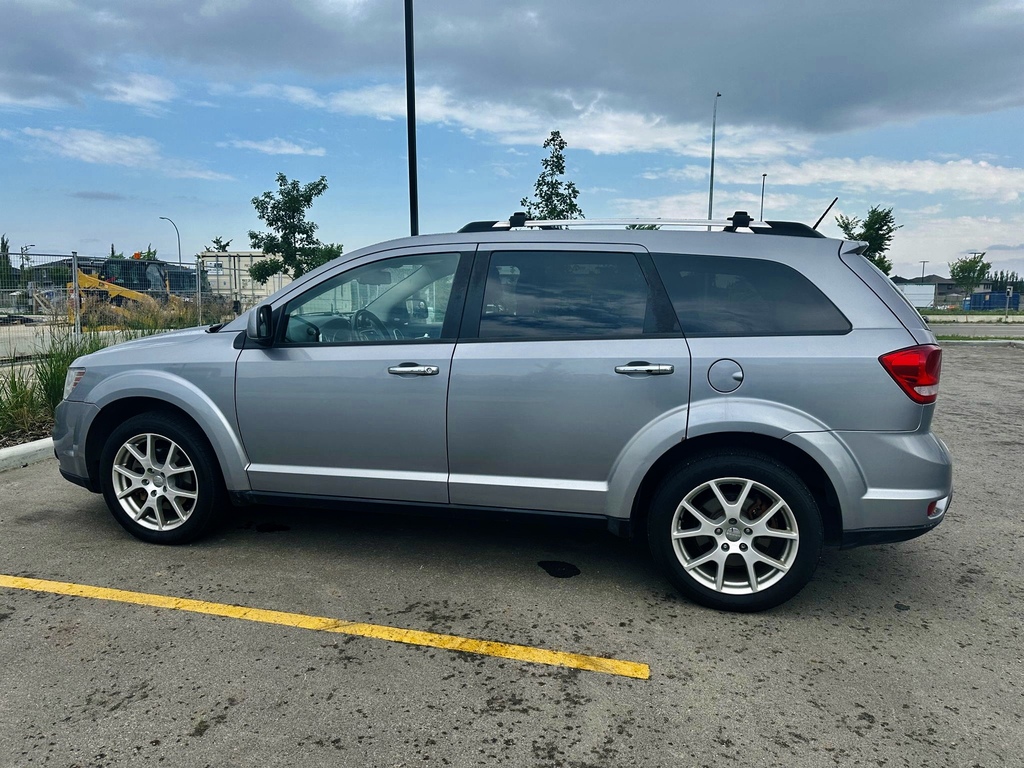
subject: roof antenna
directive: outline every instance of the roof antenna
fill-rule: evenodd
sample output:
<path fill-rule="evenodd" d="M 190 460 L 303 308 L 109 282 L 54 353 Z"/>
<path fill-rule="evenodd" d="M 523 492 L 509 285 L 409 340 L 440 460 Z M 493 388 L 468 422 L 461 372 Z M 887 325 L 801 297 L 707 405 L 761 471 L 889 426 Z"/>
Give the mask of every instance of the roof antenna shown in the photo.
<path fill-rule="evenodd" d="M 828 213 L 838 200 L 838 196 L 833 199 L 833 200 L 828 206 L 812 228 L 813 230 L 817 230 L 817 228 Z"/>

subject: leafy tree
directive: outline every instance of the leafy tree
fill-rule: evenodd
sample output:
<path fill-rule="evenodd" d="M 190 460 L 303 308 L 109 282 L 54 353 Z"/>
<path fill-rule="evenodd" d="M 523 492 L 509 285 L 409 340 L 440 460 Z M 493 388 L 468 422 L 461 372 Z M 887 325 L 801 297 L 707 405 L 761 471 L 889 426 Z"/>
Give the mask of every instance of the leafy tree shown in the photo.
<path fill-rule="evenodd" d="M 660 225 L 646 224 L 631 224 L 626 226 L 626 230 L 654 231 L 660 229 Z"/>
<path fill-rule="evenodd" d="M 224 241 L 221 237 L 217 236 L 212 239 L 212 245 L 207 245 L 204 249 L 205 252 L 228 252 L 232 240 Z"/>
<path fill-rule="evenodd" d="M 577 202 L 579 191 L 573 182 L 562 181 L 566 168 L 565 158 L 563 153 L 567 146 L 559 131 L 552 131 L 542 147 L 550 151 L 549 156 L 541 160 L 542 170 L 535 184 L 535 200 L 523 198 L 519 204 L 525 208 L 528 218 L 537 220 L 548 219 L 571 219 L 584 218 L 584 214 Z"/>
<path fill-rule="evenodd" d="M 0 238 L 0 288 L 14 288 L 18 283 L 18 279 L 15 268 L 11 265 L 10 256 L 9 240 L 4 233 Z"/>
<path fill-rule="evenodd" d="M 985 251 L 966 256 L 949 263 L 950 277 L 953 282 L 964 290 L 965 296 L 969 298 L 973 295 L 974 289 L 985 281 L 991 268 L 991 263 L 984 261 Z"/>
<path fill-rule="evenodd" d="M 315 237 L 316 224 L 306 219 L 306 212 L 312 205 L 313 201 L 328 189 L 326 177 L 302 186 L 298 180 L 289 180 L 284 173 L 278 173 L 276 179 L 278 186 L 276 193 L 269 191 L 251 200 L 258 216 L 271 231 L 267 232 L 248 231 L 251 246 L 272 257 L 255 262 L 249 271 L 252 278 L 263 285 L 272 276 L 279 273 L 296 278 L 342 253 L 341 244 L 324 244 Z"/>
<path fill-rule="evenodd" d="M 903 225 L 896 225 L 892 207 L 884 208 L 873 206 L 863 221 L 856 217 L 848 217 L 841 214 L 836 217 L 836 224 L 848 239 L 868 242 L 868 248 L 863 254 L 888 276 L 892 268 L 892 262 L 885 256 L 896 232 Z"/>
<path fill-rule="evenodd" d="M 1007 272 L 1000 270 L 1000 272 L 989 275 L 989 282 L 991 282 L 992 290 L 998 292 L 1005 292 L 1007 287 L 1011 287 L 1018 293 L 1024 290 L 1024 280 L 1022 280 L 1016 271 Z"/>
<path fill-rule="evenodd" d="M 111 245 L 109 258 L 114 259 L 124 259 L 125 257 L 123 252 L 115 252 L 115 248 L 113 242 Z"/>

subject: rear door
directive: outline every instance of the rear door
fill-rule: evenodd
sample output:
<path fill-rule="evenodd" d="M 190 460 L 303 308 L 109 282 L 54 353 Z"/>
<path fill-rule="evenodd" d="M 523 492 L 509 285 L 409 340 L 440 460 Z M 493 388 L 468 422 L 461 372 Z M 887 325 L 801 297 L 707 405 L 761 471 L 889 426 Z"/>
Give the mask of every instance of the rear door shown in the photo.
<path fill-rule="evenodd" d="M 686 408 L 689 394 L 689 355 L 677 322 L 643 247 L 628 245 L 483 245 L 478 253 L 460 341 L 453 357 L 448 408 L 450 497 L 453 504 L 604 514 L 609 478 L 618 459 L 635 435 L 664 414 Z"/>

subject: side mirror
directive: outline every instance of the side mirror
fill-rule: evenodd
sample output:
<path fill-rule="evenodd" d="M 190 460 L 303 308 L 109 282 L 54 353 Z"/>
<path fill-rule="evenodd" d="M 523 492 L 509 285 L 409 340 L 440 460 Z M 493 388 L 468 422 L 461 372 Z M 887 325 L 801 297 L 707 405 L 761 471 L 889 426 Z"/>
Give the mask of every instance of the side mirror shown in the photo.
<path fill-rule="evenodd" d="M 271 342 L 273 335 L 272 312 L 272 307 L 268 304 L 260 305 L 249 314 L 247 321 L 246 335 L 250 340 L 262 345 L 267 345 Z"/>

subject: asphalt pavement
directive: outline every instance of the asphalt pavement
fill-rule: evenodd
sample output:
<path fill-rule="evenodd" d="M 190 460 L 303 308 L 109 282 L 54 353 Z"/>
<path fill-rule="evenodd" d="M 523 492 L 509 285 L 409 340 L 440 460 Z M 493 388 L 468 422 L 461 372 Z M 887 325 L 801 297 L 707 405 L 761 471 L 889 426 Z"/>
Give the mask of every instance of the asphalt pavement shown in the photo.
<path fill-rule="evenodd" d="M 946 520 L 935 532 L 903 544 L 826 553 L 811 584 L 789 604 L 758 615 L 722 614 L 685 602 L 656 574 L 642 548 L 580 525 L 384 516 L 262 508 L 237 510 L 217 534 L 195 545 L 173 548 L 141 544 L 122 532 L 97 496 L 62 481 L 52 460 L 0 474 L 0 575 L 204 601 L 237 609 L 224 615 L 197 614 L 184 603 L 158 607 L 0 585 L 0 766 L 415 766 L 985 766 L 1017 766 L 1024 751 L 1024 569 L 1022 348 L 953 346 L 946 349 L 935 429 L 949 444 L 956 460 L 954 501 Z M 240 606 L 647 664 L 647 679 L 328 631 L 264 622 Z"/>

